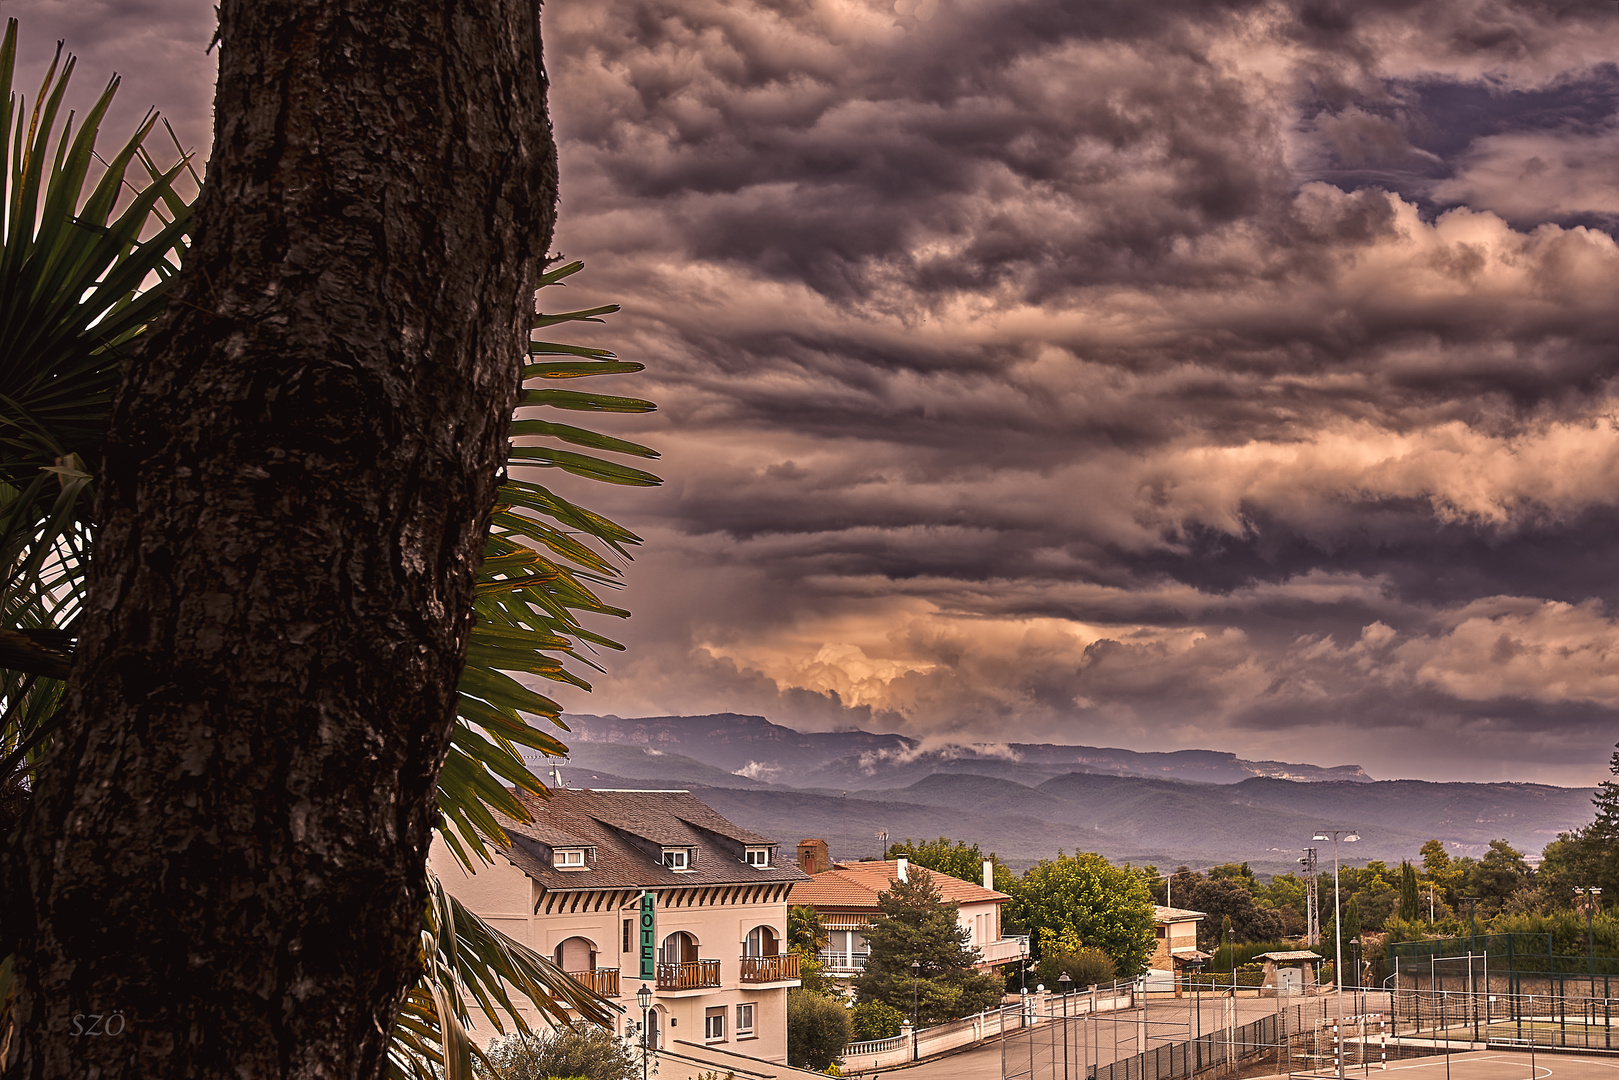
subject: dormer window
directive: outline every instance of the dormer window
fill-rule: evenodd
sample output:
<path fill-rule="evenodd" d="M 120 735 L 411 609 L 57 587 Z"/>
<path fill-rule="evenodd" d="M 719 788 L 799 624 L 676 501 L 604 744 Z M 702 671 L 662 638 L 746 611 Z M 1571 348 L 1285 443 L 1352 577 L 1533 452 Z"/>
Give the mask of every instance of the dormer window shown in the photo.
<path fill-rule="evenodd" d="M 573 848 L 569 849 L 554 849 L 553 865 L 558 868 L 572 868 L 581 869 L 586 866 L 586 851 L 582 848 Z"/>
<path fill-rule="evenodd" d="M 689 849 L 683 848 L 663 849 L 663 863 L 666 868 L 679 872 L 688 871 L 690 867 Z"/>
<path fill-rule="evenodd" d="M 769 849 L 764 847 L 751 847 L 746 849 L 745 858 L 747 865 L 758 868 L 768 868 L 770 864 L 770 856 Z"/>

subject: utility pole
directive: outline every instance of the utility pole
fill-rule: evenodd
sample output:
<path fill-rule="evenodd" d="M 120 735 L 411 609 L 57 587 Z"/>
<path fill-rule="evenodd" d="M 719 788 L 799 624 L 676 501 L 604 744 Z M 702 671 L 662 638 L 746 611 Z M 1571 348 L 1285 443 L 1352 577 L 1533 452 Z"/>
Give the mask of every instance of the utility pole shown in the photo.
<path fill-rule="evenodd" d="M 1304 869 L 1306 880 L 1307 921 L 1306 936 L 1306 944 L 1313 947 L 1320 944 L 1320 935 L 1317 881 L 1317 848 L 1311 847 L 1304 849 L 1305 855 L 1297 860 Z"/>

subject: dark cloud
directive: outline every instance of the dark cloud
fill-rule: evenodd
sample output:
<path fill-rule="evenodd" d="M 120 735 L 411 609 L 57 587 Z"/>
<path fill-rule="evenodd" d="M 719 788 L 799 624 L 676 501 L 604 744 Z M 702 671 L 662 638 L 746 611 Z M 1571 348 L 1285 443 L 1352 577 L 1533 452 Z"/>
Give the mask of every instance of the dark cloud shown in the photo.
<path fill-rule="evenodd" d="M 1207 745 L 1257 758 L 1363 763 L 1373 774 L 1589 782 L 1601 776 L 1619 697 L 1613 540 L 1619 521 L 1615 163 L 1619 163 L 1619 19 L 1597 4 L 1470 1 L 1061 3 L 1051 0 L 551 0 L 543 16 L 563 174 L 559 248 L 590 263 L 568 302 L 625 305 L 591 340 L 650 366 L 622 388 L 658 399 L 661 413 L 604 421 L 663 450 L 663 490 L 574 492 L 647 536 L 625 599 L 636 614 L 582 711 L 655 714 L 738 709 L 817 728 L 856 724 L 956 739 L 1056 739 L 1153 749 Z M 73 5 L 14 3 L 26 41 L 69 36 L 86 87 L 121 69 L 131 115 L 158 104 L 194 146 L 207 144 L 210 7 L 178 0 Z"/>
<path fill-rule="evenodd" d="M 653 364 L 647 383 L 666 411 L 635 430 L 666 449 L 667 490 L 613 500 L 621 517 L 653 523 L 630 659 L 598 688 L 615 712 L 750 707 L 825 727 L 862 712 L 918 732 L 1230 746 L 1250 755 L 1360 759 L 1375 772 L 1498 776 L 1490 756 L 1511 752 L 1526 777 L 1593 777 L 1619 695 L 1599 674 L 1619 638 L 1611 597 L 1613 494 L 1617 250 L 1599 212 L 1616 93 L 1614 20 L 1580 5 L 941 3 L 929 21 L 870 5 L 623 4 L 549 9 L 571 252 L 591 257 L 593 288 L 628 305 L 617 342 Z M 1543 190 L 1502 179 L 1536 154 L 1562 163 Z M 1368 743 L 1362 732 L 1403 727 L 1427 762 Z M 703 584 L 672 609 L 659 600 L 672 573 Z M 819 708 L 796 712 L 790 693 L 814 694 Z"/>

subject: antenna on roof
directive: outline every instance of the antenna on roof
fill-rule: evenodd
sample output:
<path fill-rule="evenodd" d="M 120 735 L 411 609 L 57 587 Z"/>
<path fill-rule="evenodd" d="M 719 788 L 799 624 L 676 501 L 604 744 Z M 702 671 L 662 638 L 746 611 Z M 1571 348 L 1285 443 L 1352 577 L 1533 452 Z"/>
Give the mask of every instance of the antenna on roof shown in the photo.
<path fill-rule="evenodd" d="M 567 785 L 565 785 L 560 774 L 560 762 L 555 759 L 551 759 L 548 754 L 548 759 L 551 763 L 550 772 L 553 788 L 563 788 Z"/>

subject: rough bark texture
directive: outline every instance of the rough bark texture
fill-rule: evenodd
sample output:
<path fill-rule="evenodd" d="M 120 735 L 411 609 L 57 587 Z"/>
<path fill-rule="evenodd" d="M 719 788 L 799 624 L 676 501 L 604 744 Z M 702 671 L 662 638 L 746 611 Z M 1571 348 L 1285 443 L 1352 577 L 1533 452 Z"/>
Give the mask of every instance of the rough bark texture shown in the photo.
<path fill-rule="evenodd" d="M 131 363 L 119 394 L 100 494 L 103 524 L 71 693 L 72 722 L 41 775 L 34 807 L 7 861 L 15 888 L 4 922 L 22 985 L 7 1077 L 361 1077 L 381 1075 L 393 1015 L 415 973 L 436 776 L 448 739 L 476 569 L 519 381 L 535 275 L 551 239 L 556 183 L 535 7 L 521 0 L 224 0 L 215 138 L 193 252 L 164 324 Z M 118 1011 L 122 1031 L 91 1036 L 90 1017 Z"/>

